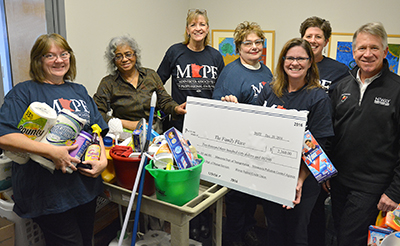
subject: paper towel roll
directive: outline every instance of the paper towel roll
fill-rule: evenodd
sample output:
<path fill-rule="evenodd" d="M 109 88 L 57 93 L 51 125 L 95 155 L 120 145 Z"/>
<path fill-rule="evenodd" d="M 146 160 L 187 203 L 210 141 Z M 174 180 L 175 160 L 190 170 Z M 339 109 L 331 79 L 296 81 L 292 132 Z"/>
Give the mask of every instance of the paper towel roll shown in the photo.
<path fill-rule="evenodd" d="M 41 102 L 32 102 L 29 106 L 25 112 L 19 123 L 17 127 L 19 128 L 21 132 L 29 138 L 36 141 L 41 141 L 46 134 L 49 130 L 56 122 L 57 114 L 55 110 L 45 103 Z M 14 161 L 20 164 L 25 164 L 29 159 L 29 153 L 17 152 L 5 151 L 5 155 Z"/>
<path fill-rule="evenodd" d="M 57 117 L 54 125 L 47 134 L 40 142 L 42 142 L 58 146 L 67 146 L 72 145 L 75 139 L 78 135 L 86 123 L 86 120 L 66 109 L 62 109 Z M 39 163 L 44 167 L 48 169 L 52 172 L 54 171 L 55 167 L 54 163 L 50 160 L 39 155 L 31 154 L 30 157 L 33 160 Z"/>

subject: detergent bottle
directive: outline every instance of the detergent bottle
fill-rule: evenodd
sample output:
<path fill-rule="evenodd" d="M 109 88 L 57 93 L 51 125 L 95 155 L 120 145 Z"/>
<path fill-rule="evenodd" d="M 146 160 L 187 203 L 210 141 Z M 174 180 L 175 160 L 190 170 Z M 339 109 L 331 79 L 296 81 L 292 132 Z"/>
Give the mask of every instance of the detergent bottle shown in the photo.
<path fill-rule="evenodd" d="M 102 173 L 101 175 L 104 181 L 108 183 L 114 183 L 116 175 L 115 176 L 115 171 L 112 157 L 111 157 L 109 152 L 113 146 L 113 140 L 111 137 L 107 136 L 106 135 L 103 139 L 104 144 L 106 152 L 107 159 L 108 163 L 106 168 Z"/>
<path fill-rule="evenodd" d="M 88 148 L 85 155 L 85 161 L 90 160 L 99 160 L 100 158 L 101 148 L 99 142 L 99 136 L 102 130 L 97 124 L 95 124 L 91 126 L 93 131 L 92 136 L 92 143 Z"/>

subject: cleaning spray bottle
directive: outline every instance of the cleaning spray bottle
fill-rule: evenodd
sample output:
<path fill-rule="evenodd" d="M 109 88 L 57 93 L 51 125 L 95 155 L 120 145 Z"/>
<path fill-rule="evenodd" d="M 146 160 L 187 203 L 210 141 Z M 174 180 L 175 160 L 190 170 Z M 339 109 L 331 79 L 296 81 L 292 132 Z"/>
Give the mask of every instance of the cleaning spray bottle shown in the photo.
<path fill-rule="evenodd" d="M 95 124 L 91 126 L 93 131 L 92 138 L 92 143 L 88 148 L 85 155 L 85 161 L 92 160 L 99 160 L 100 158 L 101 149 L 99 141 L 99 136 L 102 130 L 97 124 Z"/>

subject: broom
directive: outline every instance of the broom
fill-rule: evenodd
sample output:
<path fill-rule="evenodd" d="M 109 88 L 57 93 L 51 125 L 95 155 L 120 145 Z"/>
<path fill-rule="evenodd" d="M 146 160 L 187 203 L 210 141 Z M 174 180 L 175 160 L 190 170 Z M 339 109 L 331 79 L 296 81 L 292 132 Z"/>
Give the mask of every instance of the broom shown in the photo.
<path fill-rule="evenodd" d="M 133 189 L 132 191 L 125 218 L 118 243 L 118 246 L 121 246 L 126 230 L 132 208 L 139 180 L 141 181 L 138 193 L 138 198 L 135 216 L 134 223 L 132 238 L 132 245 L 134 246 L 136 241 L 136 236 L 139 218 L 140 209 L 142 197 L 145 174 L 144 166 L 147 158 L 144 155 L 145 152 L 147 152 L 150 142 L 151 138 L 151 132 L 154 114 L 157 98 L 156 92 L 153 92 L 151 99 L 150 108 L 149 122 L 148 124 L 146 141 L 144 147 L 141 152 L 141 159 L 137 173 Z M 147 127 L 143 127 L 144 132 Z"/>

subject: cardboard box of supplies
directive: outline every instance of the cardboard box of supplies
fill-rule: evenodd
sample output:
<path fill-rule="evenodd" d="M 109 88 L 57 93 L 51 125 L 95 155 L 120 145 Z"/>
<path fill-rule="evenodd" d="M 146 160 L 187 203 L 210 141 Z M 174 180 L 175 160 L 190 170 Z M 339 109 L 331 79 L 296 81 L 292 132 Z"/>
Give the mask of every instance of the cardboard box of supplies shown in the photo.
<path fill-rule="evenodd" d="M 196 165 L 196 162 L 194 161 L 194 157 L 190 150 L 188 145 L 181 132 L 176 129 L 177 128 L 172 127 L 164 133 L 166 140 L 176 162 L 179 168 L 180 169 L 184 169 L 189 168 Z"/>
<path fill-rule="evenodd" d="M 313 136 L 309 130 L 307 130 L 304 136 L 304 140 L 302 158 L 306 164 L 310 171 L 318 182 L 321 183 L 334 176 L 337 174 L 337 171 L 328 157 Z"/>
<path fill-rule="evenodd" d="M 4 218 L 1 218 L 0 216 L 0 246 L 14 246 L 15 240 L 15 234 L 14 223 Z"/>

